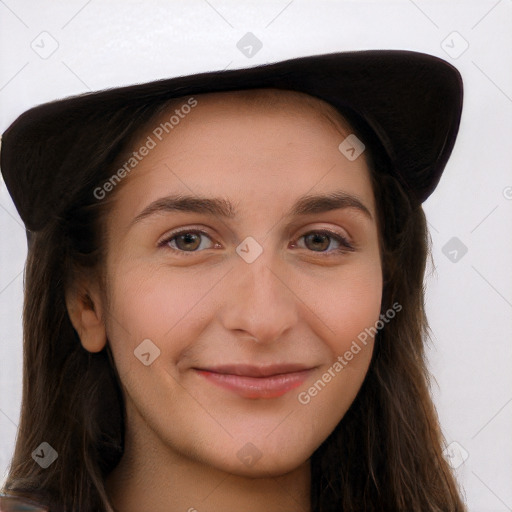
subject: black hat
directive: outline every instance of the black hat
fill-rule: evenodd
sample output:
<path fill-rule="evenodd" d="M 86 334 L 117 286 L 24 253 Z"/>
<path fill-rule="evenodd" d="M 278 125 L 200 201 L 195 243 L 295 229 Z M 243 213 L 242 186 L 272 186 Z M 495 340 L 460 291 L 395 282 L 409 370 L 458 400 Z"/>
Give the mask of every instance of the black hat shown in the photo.
<path fill-rule="evenodd" d="M 71 206 L 77 182 L 93 185 L 99 169 L 111 163 L 137 125 L 134 120 L 143 120 L 159 105 L 172 98 L 203 93 L 268 87 L 300 91 L 327 101 L 345 115 L 350 112 L 349 121 L 357 121 L 358 128 L 371 136 L 372 143 L 381 145 L 390 164 L 390 171 L 398 177 L 413 200 L 420 204 L 431 194 L 437 185 L 454 145 L 460 122 L 463 93 L 462 79 L 456 68 L 440 58 L 417 52 L 397 50 L 372 50 L 314 55 L 241 69 L 206 72 L 84 94 L 39 105 L 20 115 L 2 135 L 0 167 L 9 192 L 28 231 L 41 230 L 52 216 L 58 215 Z M 107 125 L 112 135 L 112 126 L 119 126 L 115 140 L 109 141 L 108 149 L 99 154 L 95 148 Z"/>

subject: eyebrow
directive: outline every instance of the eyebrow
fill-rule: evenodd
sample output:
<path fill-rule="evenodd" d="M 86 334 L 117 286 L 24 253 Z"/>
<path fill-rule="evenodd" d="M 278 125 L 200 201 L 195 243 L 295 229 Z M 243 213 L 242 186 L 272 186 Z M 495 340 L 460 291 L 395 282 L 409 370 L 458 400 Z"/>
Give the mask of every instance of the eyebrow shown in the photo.
<path fill-rule="evenodd" d="M 142 210 L 131 222 L 129 227 L 155 214 L 180 211 L 211 215 L 222 218 L 231 219 L 236 217 L 236 207 L 228 200 L 223 198 L 182 195 L 171 195 L 154 201 Z M 369 220 L 373 220 L 370 210 L 354 195 L 341 191 L 337 191 L 328 194 L 306 195 L 299 198 L 286 215 L 289 217 L 323 213 L 339 209 L 354 209 L 364 214 Z"/>

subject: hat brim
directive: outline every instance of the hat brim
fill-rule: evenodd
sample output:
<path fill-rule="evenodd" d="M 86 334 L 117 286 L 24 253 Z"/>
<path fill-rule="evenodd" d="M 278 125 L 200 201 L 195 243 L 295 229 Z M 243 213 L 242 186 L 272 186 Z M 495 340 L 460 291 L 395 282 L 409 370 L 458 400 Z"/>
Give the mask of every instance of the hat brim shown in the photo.
<path fill-rule="evenodd" d="M 385 150 L 393 168 L 416 201 L 423 202 L 436 187 L 454 146 L 461 118 L 463 94 L 462 79 L 457 69 L 442 59 L 423 53 L 399 50 L 371 50 L 333 53 L 303 57 L 241 69 L 206 72 L 85 94 L 43 104 L 26 111 L 11 124 L 2 137 L 0 168 L 12 199 L 28 230 L 36 231 L 44 226 L 50 217 L 62 210 L 64 202 L 71 197 L 67 191 L 71 181 L 91 179 L 91 170 L 110 161 L 123 136 L 127 135 L 135 114 L 141 117 L 148 108 L 172 98 L 211 92 L 268 87 L 300 91 L 324 100 L 341 110 L 349 108 L 359 115 L 376 135 Z M 119 123 L 120 138 L 111 144 L 111 153 L 89 157 L 102 134 L 102 125 Z"/>

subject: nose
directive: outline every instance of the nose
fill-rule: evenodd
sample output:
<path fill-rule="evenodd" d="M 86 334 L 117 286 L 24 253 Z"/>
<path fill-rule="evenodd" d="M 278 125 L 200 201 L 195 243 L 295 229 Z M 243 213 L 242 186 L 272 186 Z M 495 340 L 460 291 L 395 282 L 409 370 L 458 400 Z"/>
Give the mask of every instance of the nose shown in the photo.
<path fill-rule="evenodd" d="M 298 312 L 299 300 L 294 293 L 289 274 L 282 265 L 277 265 L 269 252 L 264 251 L 253 263 L 248 263 L 241 259 L 236 262 L 227 280 L 227 284 L 222 291 L 222 295 L 225 299 L 222 304 L 221 320 L 225 329 L 241 332 L 263 344 L 278 342 L 297 323 L 299 316 Z"/>

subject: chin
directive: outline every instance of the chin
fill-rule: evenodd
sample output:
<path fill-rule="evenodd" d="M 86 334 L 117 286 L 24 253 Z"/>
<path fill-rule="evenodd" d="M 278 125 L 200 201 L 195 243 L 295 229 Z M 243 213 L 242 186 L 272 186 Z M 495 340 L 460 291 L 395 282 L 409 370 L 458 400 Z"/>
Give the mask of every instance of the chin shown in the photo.
<path fill-rule="evenodd" d="M 292 472 L 307 463 L 314 451 L 314 447 L 308 448 L 303 444 L 292 444 L 283 441 L 279 447 L 263 439 L 252 442 L 232 442 L 230 447 L 223 446 L 217 453 L 211 453 L 206 462 L 217 469 L 239 476 L 258 478 L 278 477 Z"/>

